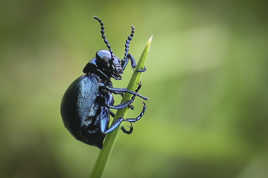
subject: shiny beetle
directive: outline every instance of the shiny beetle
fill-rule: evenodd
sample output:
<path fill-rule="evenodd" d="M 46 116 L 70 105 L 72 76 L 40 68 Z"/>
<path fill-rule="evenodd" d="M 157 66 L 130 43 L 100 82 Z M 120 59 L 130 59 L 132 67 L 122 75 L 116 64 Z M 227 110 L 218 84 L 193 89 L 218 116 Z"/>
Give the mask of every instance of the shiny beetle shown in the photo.
<path fill-rule="evenodd" d="M 103 22 L 98 17 L 94 17 L 100 24 L 102 38 L 107 46 L 108 50 L 101 50 L 97 51 L 96 56 L 84 67 L 83 72 L 85 74 L 77 78 L 69 87 L 64 94 L 61 105 L 61 115 L 65 126 L 75 138 L 87 144 L 96 146 L 102 150 L 105 135 L 113 131 L 120 126 L 122 122 L 130 122 L 130 129 L 128 130 L 121 126 L 122 131 L 128 134 L 132 133 L 133 129 L 132 123 L 133 123 L 141 119 L 145 112 L 146 106 L 143 101 L 143 108 L 139 115 L 135 118 L 120 118 L 110 125 L 109 126 L 110 116 L 114 117 L 114 113 L 110 110 L 113 109 L 117 110 L 128 107 L 133 108 L 132 104 L 136 96 L 142 98 L 144 101 L 148 99 L 136 92 L 141 88 L 141 83 L 135 91 L 131 91 L 126 88 L 113 88 L 111 78 L 118 80 L 121 80 L 123 72 L 130 59 L 132 68 L 136 68 L 136 63 L 134 57 L 128 53 L 129 49 L 129 45 L 134 35 L 135 30 L 134 26 L 131 26 L 131 33 L 126 41 L 125 48 L 125 53 L 122 60 L 115 56 L 105 35 Z M 124 103 L 118 105 L 114 105 L 114 99 L 112 94 L 123 94 L 126 93 L 133 94 L 130 100 Z M 147 69 L 145 68 L 141 70 L 136 70 L 139 72 L 143 72 Z"/>

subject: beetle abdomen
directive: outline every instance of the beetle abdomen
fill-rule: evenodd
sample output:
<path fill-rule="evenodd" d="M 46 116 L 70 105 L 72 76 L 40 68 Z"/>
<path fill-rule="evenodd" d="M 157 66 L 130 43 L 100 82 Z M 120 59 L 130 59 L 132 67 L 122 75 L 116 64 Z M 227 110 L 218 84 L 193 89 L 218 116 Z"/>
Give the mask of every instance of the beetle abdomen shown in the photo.
<path fill-rule="evenodd" d="M 95 101 L 99 94 L 99 87 L 97 79 L 94 74 L 91 74 L 86 76 L 80 80 L 79 85 L 79 89 L 77 99 L 77 113 L 79 116 L 80 122 L 80 126 L 83 127 L 83 126 L 87 127 L 91 125 L 91 124 L 94 120 L 88 118 L 94 118 L 99 108 L 99 103 L 98 105 Z"/>
<path fill-rule="evenodd" d="M 61 105 L 61 113 L 65 127 L 71 132 L 73 136 L 82 141 L 87 142 L 84 137 L 87 137 L 91 134 L 85 130 L 91 128 L 97 113 L 99 106 L 95 101 L 99 93 L 99 88 L 98 81 L 97 77 L 93 74 L 84 75 L 75 80 L 66 91 L 63 97 Z M 81 129 L 85 131 L 81 132 Z"/>

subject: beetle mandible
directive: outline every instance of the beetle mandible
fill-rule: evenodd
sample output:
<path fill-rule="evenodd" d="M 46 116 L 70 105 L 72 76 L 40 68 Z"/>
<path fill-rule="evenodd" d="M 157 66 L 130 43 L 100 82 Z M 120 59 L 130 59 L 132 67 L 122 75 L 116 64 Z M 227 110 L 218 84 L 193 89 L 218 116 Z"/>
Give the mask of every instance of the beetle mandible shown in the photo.
<path fill-rule="evenodd" d="M 64 94 L 61 104 L 61 115 L 65 126 L 75 138 L 87 144 L 96 146 L 102 150 L 105 135 L 113 131 L 120 126 L 122 122 L 130 122 L 130 129 L 128 130 L 121 126 L 122 131 L 128 134 L 132 133 L 133 129 L 132 123 L 133 123 L 141 119 L 145 112 L 146 108 L 146 104 L 143 101 L 143 108 L 139 115 L 135 118 L 120 118 L 114 122 L 109 127 L 110 116 L 114 117 L 114 113 L 109 109 L 114 109 L 116 110 L 128 107 L 133 108 L 132 104 L 136 96 L 140 97 L 144 100 L 148 99 L 137 92 L 141 87 L 141 83 L 135 91 L 128 90 L 127 88 L 114 88 L 110 79 L 121 80 L 123 73 L 130 59 L 132 68 L 136 68 L 136 63 L 134 57 L 129 52 L 129 46 L 134 34 L 135 30 L 134 26 L 131 26 L 131 33 L 128 37 L 125 44 L 125 52 L 122 60 L 115 56 L 105 35 L 104 26 L 102 20 L 97 17 L 93 18 L 98 21 L 101 27 L 101 36 L 108 49 L 109 50 L 101 50 L 97 51 L 96 56 L 84 67 L 83 72 L 85 74 L 77 78 L 69 87 Z M 112 94 L 123 94 L 126 93 L 133 94 L 130 100 L 118 105 L 114 105 L 114 99 Z M 145 68 L 141 70 L 135 70 L 138 72 L 143 72 L 147 69 Z"/>

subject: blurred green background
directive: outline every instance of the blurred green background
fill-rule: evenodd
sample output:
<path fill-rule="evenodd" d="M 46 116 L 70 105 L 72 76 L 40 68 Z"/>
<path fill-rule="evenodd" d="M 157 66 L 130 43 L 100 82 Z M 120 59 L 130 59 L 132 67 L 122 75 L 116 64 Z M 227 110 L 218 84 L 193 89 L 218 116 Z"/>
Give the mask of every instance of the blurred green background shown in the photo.
<path fill-rule="evenodd" d="M 134 177 L 160 178 L 164 177 L 203 178 L 266 178 L 268 174 L 268 112 L 267 108 L 268 100 L 268 54 L 267 43 L 268 39 L 267 8 L 266 1 L 233 0 L 217 1 L 208 0 L 200 1 L 186 0 L 144 1 L 76 1 L 9 0 L 11 1 L 1 1 L 0 12 L 0 134 L 1 143 L 0 152 L 0 178 L 6 178 L 45 178 L 49 177 L 54 178 L 88 177 L 100 150 L 77 141 L 65 129 L 61 120 L 59 109 L 62 95 L 71 82 L 81 74 L 83 66 L 95 55 L 96 50 L 106 49 L 99 32 L 99 24 L 91 18 L 96 15 L 103 19 L 108 38 L 116 55 L 122 58 L 124 51 L 124 43 L 130 31 L 130 25 L 135 24 L 136 32 L 129 51 L 138 59 L 149 36 L 154 35 L 151 51 L 146 65 L 149 70 L 142 76 L 143 87 L 140 93 L 149 97 L 148 109 L 143 120 L 135 124 L 134 132 L 132 136 L 121 134 L 106 168 L 103 177 Z M 132 72 L 129 65 L 123 81 L 113 83 L 115 87 L 125 87 Z M 136 115 L 141 110 L 141 101 L 136 99 L 136 112 L 129 110 L 128 117 Z"/>

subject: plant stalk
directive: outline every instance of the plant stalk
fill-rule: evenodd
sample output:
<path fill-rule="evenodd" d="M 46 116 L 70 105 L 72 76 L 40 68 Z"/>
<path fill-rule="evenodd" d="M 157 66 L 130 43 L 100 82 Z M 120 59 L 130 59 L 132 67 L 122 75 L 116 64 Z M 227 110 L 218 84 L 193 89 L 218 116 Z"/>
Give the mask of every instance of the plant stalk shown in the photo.
<path fill-rule="evenodd" d="M 91 173 L 90 178 L 101 178 L 102 175 L 106 164 L 109 158 L 113 148 L 116 140 L 118 136 L 119 129 L 118 128 L 106 136 L 104 143 L 103 149 L 100 151 L 97 159 L 93 169 Z M 147 42 L 147 43 L 140 58 L 136 68 L 130 80 L 127 88 L 130 90 L 135 91 L 140 81 L 140 79 L 142 72 L 137 72 L 136 70 L 142 69 L 144 68 L 144 64 L 149 52 L 152 40 L 152 35 Z M 123 117 L 126 115 L 128 108 L 124 108 L 117 111 L 114 121 L 121 117 Z M 121 103 L 123 103 L 131 99 L 131 94 L 125 94 L 122 99 Z"/>

